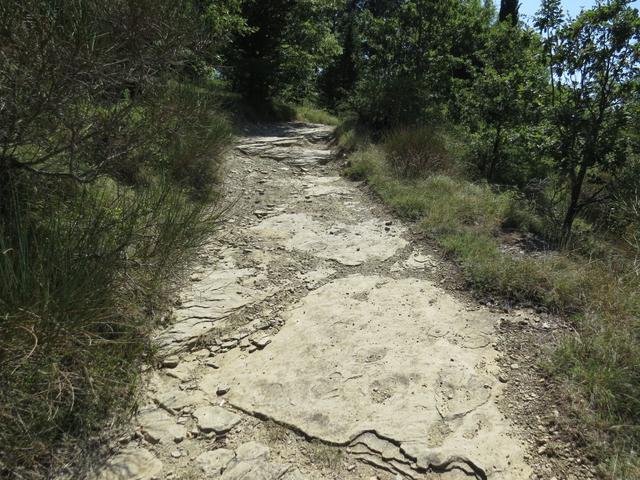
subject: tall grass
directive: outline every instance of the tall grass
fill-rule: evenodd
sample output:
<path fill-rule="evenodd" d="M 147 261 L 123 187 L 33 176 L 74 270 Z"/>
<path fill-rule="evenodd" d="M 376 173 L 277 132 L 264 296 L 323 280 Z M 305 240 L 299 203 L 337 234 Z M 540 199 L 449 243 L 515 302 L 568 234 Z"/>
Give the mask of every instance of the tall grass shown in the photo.
<path fill-rule="evenodd" d="M 578 252 L 548 252 L 533 256 L 510 254 L 501 249 L 499 235 L 503 226 L 513 229 L 525 229 L 541 222 L 522 208 L 522 200 L 509 193 L 495 193 L 488 185 L 473 183 L 463 178 L 442 175 L 435 164 L 435 172 L 429 170 L 431 162 L 424 163 L 424 169 L 409 179 L 397 165 L 402 161 L 392 156 L 422 148 L 423 137 L 410 146 L 397 146 L 398 139 L 411 140 L 416 135 L 403 134 L 393 138 L 391 145 L 369 146 L 354 153 L 344 174 L 354 179 L 363 180 L 400 214 L 417 221 L 459 265 L 470 286 L 479 291 L 505 298 L 515 302 L 535 303 L 574 320 L 578 332 L 565 338 L 557 350 L 550 354 L 545 366 L 582 399 L 578 414 L 583 426 L 583 439 L 602 466 L 602 475 L 618 479 L 639 478 L 640 468 L 637 453 L 640 448 L 640 290 L 640 278 L 634 268 L 633 260 L 618 256 L 586 257 Z M 409 156 L 407 162 L 411 168 L 417 164 Z"/>
<path fill-rule="evenodd" d="M 218 209 L 210 199 L 217 199 L 218 172 L 224 151 L 231 139 L 230 128 L 206 93 L 196 86 L 169 85 L 157 99 L 158 105 L 135 110 L 136 129 L 148 132 L 147 141 L 121 165 L 89 183 L 47 177 L 23 171 L 0 171 L 3 188 L 0 194 L 0 400 L 0 476 L 18 472 L 23 476 L 51 474 L 66 445 L 83 445 L 113 418 L 126 414 L 134 407 L 136 384 L 142 357 L 151 353 L 147 336 L 165 305 L 168 291 L 176 283 L 195 252 L 215 228 Z M 122 182 L 121 171 L 138 172 Z"/>
<path fill-rule="evenodd" d="M 387 134 L 382 145 L 388 162 L 395 174 L 400 177 L 413 178 L 426 176 L 436 173 L 452 173 L 455 166 L 455 161 L 452 157 L 449 150 L 449 140 L 443 132 L 431 126 L 423 126 L 416 128 L 401 128 Z"/>
<path fill-rule="evenodd" d="M 309 105 L 302 105 L 294 107 L 296 114 L 295 119 L 299 121 L 318 124 L 322 124 L 336 126 L 340 124 L 340 119 L 334 115 L 316 107 Z"/>

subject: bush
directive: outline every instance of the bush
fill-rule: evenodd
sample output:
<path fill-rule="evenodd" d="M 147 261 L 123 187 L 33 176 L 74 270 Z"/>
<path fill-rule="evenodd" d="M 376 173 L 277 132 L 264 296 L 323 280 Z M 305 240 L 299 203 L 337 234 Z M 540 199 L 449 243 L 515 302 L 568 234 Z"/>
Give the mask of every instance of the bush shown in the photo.
<path fill-rule="evenodd" d="M 222 157 L 231 138 L 229 125 L 210 102 L 207 92 L 191 85 L 170 84 L 144 105 L 135 109 L 125 125 L 145 140 L 97 178 L 83 183 L 68 177 L 57 178 L 22 170 L 0 170 L 0 219 L 0 338 L 0 421 L 0 476 L 13 470 L 33 474 L 55 468 L 53 452 L 60 456 L 60 447 L 79 447 L 113 417 L 125 414 L 132 409 L 139 367 L 144 354 L 149 354 L 148 335 L 171 287 L 216 224 L 216 206 L 202 201 L 216 188 Z M 123 171 L 136 172 L 123 181 Z M 55 161 L 64 162 L 63 155 Z"/>
<path fill-rule="evenodd" d="M 410 178 L 422 177 L 436 173 L 452 173 L 455 169 L 454 162 L 449 152 L 449 141 L 443 133 L 432 127 L 423 126 L 416 128 L 403 128 L 395 130 L 385 137 L 383 147 L 389 163 L 395 174 L 401 177 Z"/>
<path fill-rule="evenodd" d="M 503 222 L 512 203 L 512 197 L 507 194 L 496 194 L 486 185 L 480 185 L 440 175 L 430 177 L 420 184 L 419 189 L 430 201 L 430 206 L 425 212 L 421 222 L 423 227 L 434 233 L 442 233 L 456 231 L 466 227 L 472 228 L 476 231 L 491 233 L 497 231 Z"/>
<path fill-rule="evenodd" d="M 369 134 L 365 126 L 360 123 L 357 117 L 351 112 L 343 112 L 341 116 L 342 119 L 340 123 L 336 128 L 335 133 L 337 140 L 338 147 L 344 152 L 353 152 L 370 143 Z"/>
<path fill-rule="evenodd" d="M 487 185 L 477 184 L 443 175 L 435 175 L 416 180 L 408 180 L 397 177 L 383 150 L 371 145 L 366 149 L 354 153 L 350 158 L 350 167 L 345 170 L 345 174 L 352 179 L 367 180 L 384 201 L 398 210 L 402 215 L 415 219 L 420 219 L 423 226 L 434 233 L 444 233 L 469 228 L 489 233 L 495 231 L 504 221 L 511 208 L 513 197 L 509 194 L 496 194 Z"/>
<path fill-rule="evenodd" d="M 340 124 L 340 119 L 337 117 L 325 111 L 309 105 L 303 105 L 295 107 L 296 113 L 296 120 L 303 122 L 336 126 Z"/>
<path fill-rule="evenodd" d="M 155 112 L 149 123 L 150 127 L 154 129 L 158 136 L 157 142 L 169 164 L 168 170 L 178 184 L 189 189 L 200 199 L 206 199 L 220 182 L 220 162 L 210 160 L 222 158 L 232 139 L 232 130 L 228 121 L 220 112 L 217 93 L 202 85 L 171 82 L 164 90 Z"/>

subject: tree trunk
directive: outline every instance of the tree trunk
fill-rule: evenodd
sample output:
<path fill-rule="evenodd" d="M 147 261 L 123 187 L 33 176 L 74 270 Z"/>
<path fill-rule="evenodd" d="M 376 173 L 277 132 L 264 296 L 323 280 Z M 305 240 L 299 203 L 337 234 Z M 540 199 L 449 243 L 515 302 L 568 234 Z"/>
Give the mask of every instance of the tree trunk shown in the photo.
<path fill-rule="evenodd" d="M 578 211 L 578 207 L 576 201 L 575 203 L 572 197 L 564 219 L 561 232 L 560 243 L 561 248 L 565 248 L 570 242 L 573 223 L 577 215 Z"/>
<path fill-rule="evenodd" d="M 560 244 L 563 249 L 570 243 L 573 224 L 581 208 L 580 201 L 581 194 L 584 181 L 588 168 L 584 162 L 580 165 L 578 173 L 572 180 L 571 190 L 569 204 L 566 212 L 561 231 Z"/>
<path fill-rule="evenodd" d="M 494 178 L 497 165 L 498 161 L 501 142 L 502 125 L 503 124 L 499 123 L 496 128 L 496 132 L 489 166 L 487 174 L 487 180 L 491 182 Z"/>
<path fill-rule="evenodd" d="M 499 13 L 499 21 L 502 22 L 509 20 L 514 27 L 518 24 L 519 16 L 519 4 L 518 0 L 501 0 L 501 3 Z"/>

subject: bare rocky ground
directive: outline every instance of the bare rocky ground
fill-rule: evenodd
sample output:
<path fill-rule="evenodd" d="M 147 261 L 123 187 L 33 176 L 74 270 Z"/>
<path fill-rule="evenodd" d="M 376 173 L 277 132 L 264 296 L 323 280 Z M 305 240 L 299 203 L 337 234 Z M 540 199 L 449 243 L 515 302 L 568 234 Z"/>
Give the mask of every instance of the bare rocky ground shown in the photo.
<path fill-rule="evenodd" d="M 290 124 L 251 129 L 241 138 L 228 163 L 227 197 L 235 200 L 218 235 L 209 243 L 176 304 L 173 322 L 155 338 L 163 364 L 147 373 L 146 387 L 130 434 L 124 435 L 109 462 L 94 473 L 101 480 L 188 479 L 259 480 L 336 479 L 547 479 L 594 478 L 590 467 L 570 453 L 551 459 L 544 452 L 555 434 L 553 405 L 543 405 L 545 382 L 533 368 L 530 350 L 521 346 L 533 328 L 544 342 L 558 326 L 533 312 L 482 305 L 467 295 L 448 291 L 450 267 L 402 223 L 371 198 L 362 186 L 339 177 L 330 147 L 331 128 L 316 125 Z"/>

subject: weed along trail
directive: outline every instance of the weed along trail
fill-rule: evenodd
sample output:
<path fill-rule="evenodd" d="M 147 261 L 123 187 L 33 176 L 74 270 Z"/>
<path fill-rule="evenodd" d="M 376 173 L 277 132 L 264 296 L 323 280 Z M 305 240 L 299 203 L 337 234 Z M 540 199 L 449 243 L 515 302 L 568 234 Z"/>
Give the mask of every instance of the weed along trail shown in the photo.
<path fill-rule="evenodd" d="M 505 386 L 500 375 L 501 354 L 495 348 L 500 321 L 516 313 L 498 313 L 445 290 L 440 257 L 414 238 L 411 229 L 375 202 L 363 186 L 340 177 L 331 152 L 331 128 L 306 124 L 290 124 L 247 131 L 228 161 L 228 198 L 238 199 L 216 238 L 206 247 L 177 304 L 172 324 L 155 336 L 162 365 L 150 373 L 131 432 L 96 476 L 102 480 L 125 479 L 374 479 L 530 479 L 535 474 L 525 459 L 531 457 L 520 434 L 499 407 Z"/>

